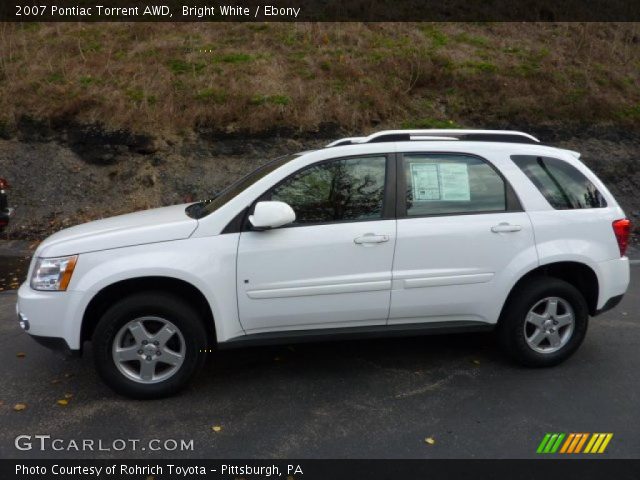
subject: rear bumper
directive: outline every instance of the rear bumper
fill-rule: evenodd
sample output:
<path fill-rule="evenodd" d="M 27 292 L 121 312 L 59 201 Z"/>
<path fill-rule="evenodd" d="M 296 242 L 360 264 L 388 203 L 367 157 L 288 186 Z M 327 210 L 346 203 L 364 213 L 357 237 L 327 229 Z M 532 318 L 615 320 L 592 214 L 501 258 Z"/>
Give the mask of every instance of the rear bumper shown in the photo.
<path fill-rule="evenodd" d="M 623 294 L 613 297 L 606 301 L 602 308 L 598 309 L 594 314 L 593 316 L 596 316 L 601 314 L 614 308 L 620 303 L 623 298 Z"/>
<path fill-rule="evenodd" d="M 630 280 L 630 269 L 629 260 L 626 256 L 616 259 L 597 263 L 598 271 L 599 295 L 596 314 L 601 313 L 614 307 L 619 303 L 628 288 Z"/>

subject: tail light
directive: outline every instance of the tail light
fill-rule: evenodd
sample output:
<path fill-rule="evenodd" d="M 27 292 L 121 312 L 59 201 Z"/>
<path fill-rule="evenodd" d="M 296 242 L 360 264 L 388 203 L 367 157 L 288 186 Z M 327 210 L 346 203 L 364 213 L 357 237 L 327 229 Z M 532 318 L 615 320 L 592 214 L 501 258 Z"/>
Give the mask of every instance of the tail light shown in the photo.
<path fill-rule="evenodd" d="M 9 185 L 6 179 L 0 177 L 0 189 L 8 189 L 9 187 Z"/>
<path fill-rule="evenodd" d="M 619 248 L 621 257 L 625 255 L 628 246 L 631 229 L 631 221 L 627 218 L 623 219 L 615 220 L 612 224 L 613 229 Z"/>

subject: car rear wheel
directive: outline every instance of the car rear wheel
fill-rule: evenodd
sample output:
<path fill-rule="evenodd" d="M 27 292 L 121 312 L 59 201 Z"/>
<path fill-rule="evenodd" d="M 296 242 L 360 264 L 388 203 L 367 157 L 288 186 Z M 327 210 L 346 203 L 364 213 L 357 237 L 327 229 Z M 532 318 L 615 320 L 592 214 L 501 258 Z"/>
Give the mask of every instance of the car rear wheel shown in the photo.
<path fill-rule="evenodd" d="M 133 295 L 118 302 L 105 312 L 98 324 L 92 338 L 96 367 L 103 380 L 117 393 L 134 398 L 158 398 L 174 394 L 186 385 L 202 364 L 207 343 L 206 331 L 196 311 L 179 298 L 162 293 L 147 292 Z"/>
<path fill-rule="evenodd" d="M 510 356 L 523 365 L 533 367 L 544 367 L 557 365 L 572 355 L 584 340 L 588 325 L 588 307 L 582 294 L 572 285 L 560 279 L 548 277 L 536 277 L 518 289 L 509 299 L 503 311 L 498 328 L 498 333 L 501 344 Z"/>

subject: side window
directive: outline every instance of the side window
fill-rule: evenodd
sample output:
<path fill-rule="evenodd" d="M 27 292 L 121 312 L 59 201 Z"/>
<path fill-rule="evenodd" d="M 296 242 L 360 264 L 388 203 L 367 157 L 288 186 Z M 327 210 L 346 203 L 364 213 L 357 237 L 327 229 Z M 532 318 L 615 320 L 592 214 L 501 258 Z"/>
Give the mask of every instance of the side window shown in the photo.
<path fill-rule="evenodd" d="M 296 225 L 332 222 L 361 220 L 382 218 L 386 167 L 386 156 L 376 156 L 335 160 L 310 166 L 291 176 L 271 191 L 266 198 L 285 202 L 291 206 L 296 214 Z"/>
<path fill-rule="evenodd" d="M 406 206 L 407 216 L 417 216 L 487 212 L 501 212 L 507 210 L 506 189 L 505 182 L 493 168 L 479 158 L 469 156 L 452 154 L 404 154 L 404 174 L 406 182 Z"/>
<path fill-rule="evenodd" d="M 565 161 L 553 158 L 522 155 L 515 155 L 510 158 L 527 176 L 542 194 L 554 209 L 577 209 L 606 207 L 606 201 L 592 183 L 580 172 L 574 167 Z"/>

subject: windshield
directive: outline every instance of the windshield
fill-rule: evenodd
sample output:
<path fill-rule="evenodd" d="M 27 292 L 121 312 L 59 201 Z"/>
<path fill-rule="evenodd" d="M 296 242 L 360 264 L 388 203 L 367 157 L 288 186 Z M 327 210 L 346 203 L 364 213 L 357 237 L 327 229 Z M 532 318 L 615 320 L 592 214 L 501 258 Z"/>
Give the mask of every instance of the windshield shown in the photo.
<path fill-rule="evenodd" d="M 197 219 L 203 218 L 216 210 L 229 201 L 234 198 L 240 193 L 271 172 L 298 156 L 299 154 L 282 156 L 268 162 L 247 175 L 241 178 L 224 189 L 213 198 L 190 205 L 186 209 L 186 213 L 191 217 Z"/>

